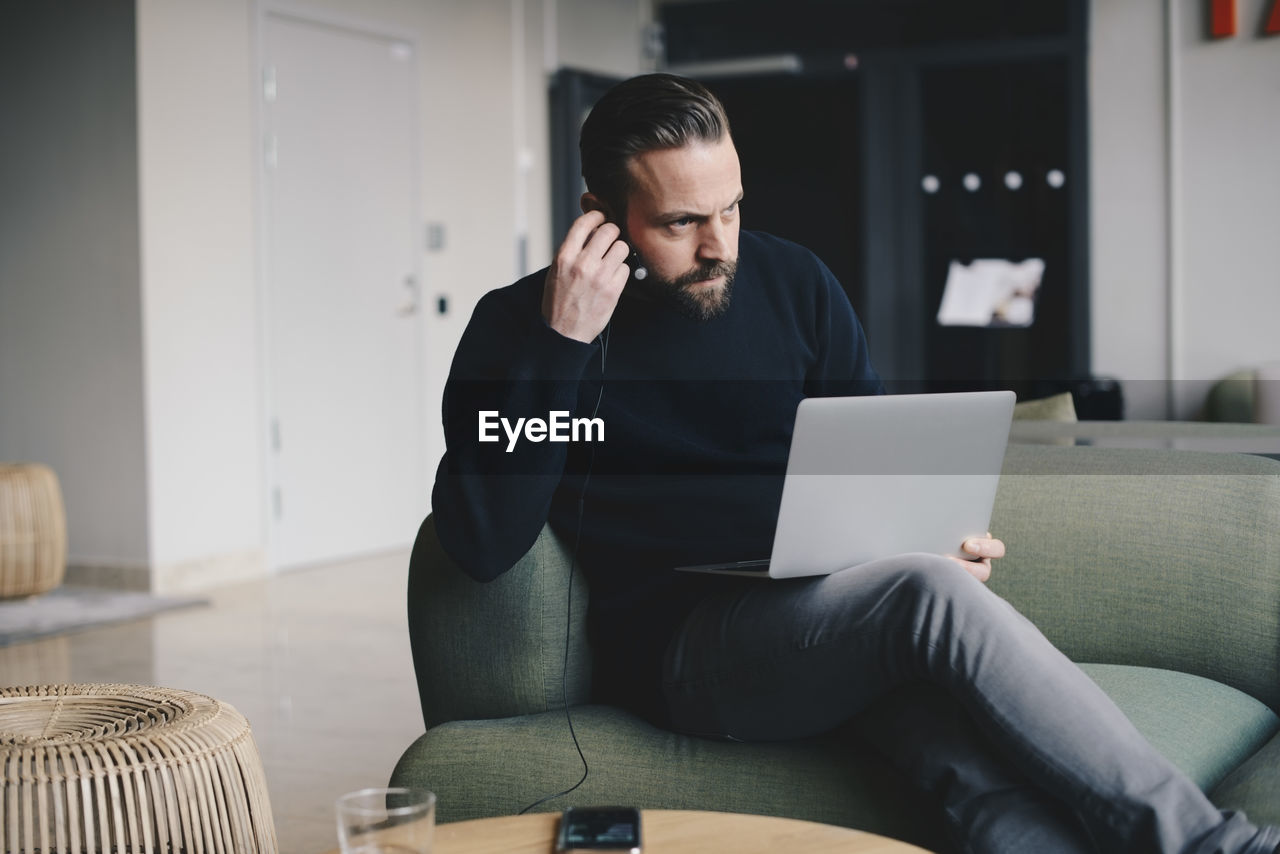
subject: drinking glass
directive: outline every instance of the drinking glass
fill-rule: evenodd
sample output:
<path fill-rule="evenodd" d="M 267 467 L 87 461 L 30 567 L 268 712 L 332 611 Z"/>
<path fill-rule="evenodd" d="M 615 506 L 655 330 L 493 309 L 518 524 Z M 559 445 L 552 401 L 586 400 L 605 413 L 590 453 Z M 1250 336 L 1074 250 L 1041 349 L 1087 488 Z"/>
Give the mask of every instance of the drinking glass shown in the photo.
<path fill-rule="evenodd" d="M 342 854 L 430 854 L 433 842 L 436 796 L 430 791 L 405 788 L 368 788 L 343 795 L 336 802 L 337 831 Z"/>

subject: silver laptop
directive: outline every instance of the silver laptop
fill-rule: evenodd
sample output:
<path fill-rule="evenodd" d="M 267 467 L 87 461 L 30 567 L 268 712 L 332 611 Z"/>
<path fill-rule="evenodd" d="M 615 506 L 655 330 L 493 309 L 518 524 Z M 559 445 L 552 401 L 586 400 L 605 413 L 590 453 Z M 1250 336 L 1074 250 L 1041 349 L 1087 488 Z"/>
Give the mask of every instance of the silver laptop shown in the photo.
<path fill-rule="evenodd" d="M 1010 391 L 820 398 L 803 399 L 798 408 L 773 545 L 770 559 L 677 568 L 686 571 L 782 578 L 826 574 L 888 556 L 914 551 L 967 557 L 959 549 L 965 539 L 987 533 L 1011 423 L 1015 394 Z"/>

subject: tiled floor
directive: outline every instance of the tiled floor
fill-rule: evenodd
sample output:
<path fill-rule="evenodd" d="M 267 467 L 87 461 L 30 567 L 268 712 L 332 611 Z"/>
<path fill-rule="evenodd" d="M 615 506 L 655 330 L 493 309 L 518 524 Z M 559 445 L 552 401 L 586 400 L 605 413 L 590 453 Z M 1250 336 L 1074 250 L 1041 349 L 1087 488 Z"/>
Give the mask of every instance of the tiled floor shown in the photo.
<path fill-rule="evenodd" d="M 0 649 L 0 682 L 7 684 L 50 684 L 80 682 L 125 682 L 189 689 L 230 703 L 249 719 L 265 767 L 281 853 L 316 854 L 336 847 L 332 803 L 344 791 L 385 784 L 399 755 L 423 730 L 407 636 L 404 593 L 408 553 L 403 552 L 320 568 L 278 574 L 267 581 L 229 587 L 206 594 L 213 605 L 165 613 L 146 620 Z"/>

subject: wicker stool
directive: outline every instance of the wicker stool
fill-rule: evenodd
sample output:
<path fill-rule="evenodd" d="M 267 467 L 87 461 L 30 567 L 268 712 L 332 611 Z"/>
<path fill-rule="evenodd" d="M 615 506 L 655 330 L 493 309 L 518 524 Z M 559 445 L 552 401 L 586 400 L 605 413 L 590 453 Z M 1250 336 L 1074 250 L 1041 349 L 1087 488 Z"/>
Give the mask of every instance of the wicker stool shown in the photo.
<path fill-rule="evenodd" d="M 184 691 L 132 685 L 65 685 L 0 689 L 0 841 L 8 854 L 47 852 L 171 852 L 245 854 L 277 852 L 277 843 L 260 759 L 247 722 L 234 708 L 209 697 Z"/>
<path fill-rule="evenodd" d="M 58 480 L 53 471 L 44 465 L 0 463 L 0 599 L 44 593 L 60 585 L 64 579 L 67 542 L 66 521 Z"/>

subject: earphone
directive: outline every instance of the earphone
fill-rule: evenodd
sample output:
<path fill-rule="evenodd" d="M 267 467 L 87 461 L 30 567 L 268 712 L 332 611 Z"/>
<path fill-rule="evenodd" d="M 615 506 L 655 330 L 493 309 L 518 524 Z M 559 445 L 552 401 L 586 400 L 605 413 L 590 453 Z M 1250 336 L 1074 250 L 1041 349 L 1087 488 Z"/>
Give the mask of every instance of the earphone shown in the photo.
<path fill-rule="evenodd" d="M 647 268 L 639 263 L 638 253 L 633 250 L 631 254 L 629 263 L 632 267 L 632 276 L 638 281 L 644 280 L 648 274 Z"/>

